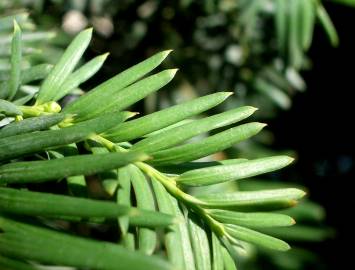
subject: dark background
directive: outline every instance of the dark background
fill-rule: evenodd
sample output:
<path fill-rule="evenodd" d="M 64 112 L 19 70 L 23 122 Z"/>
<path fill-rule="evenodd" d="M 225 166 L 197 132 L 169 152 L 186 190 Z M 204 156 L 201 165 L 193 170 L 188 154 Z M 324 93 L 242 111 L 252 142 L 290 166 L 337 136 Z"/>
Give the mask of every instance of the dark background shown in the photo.
<path fill-rule="evenodd" d="M 298 160 L 294 167 L 297 171 L 298 177 L 309 189 L 311 198 L 325 207 L 327 212 L 327 224 L 335 229 L 336 236 L 314 247 L 315 251 L 321 256 L 328 269 L 352 269 L 353 261 L 353 220 L 355 202 L 354 197 L 354 149 L 354 113 L 355 43 L 355 36 L 352 29 L 355 24 L 355 10 L 344 6 L 330 4 L 326 6 L 337 29 L 340 39 L 340 44 L 338 48 L 331 48 L 322 30 L 317 28 L 309 55 L 313 63 L 313 68 L 304 74 L 308 87 L 307 92 L 296 95 L 291 111 L 280 113 L 277 119 L 270 123 L 270 127 L 275 133 L 276 147 L 295 149 L 298 153 Z"/>

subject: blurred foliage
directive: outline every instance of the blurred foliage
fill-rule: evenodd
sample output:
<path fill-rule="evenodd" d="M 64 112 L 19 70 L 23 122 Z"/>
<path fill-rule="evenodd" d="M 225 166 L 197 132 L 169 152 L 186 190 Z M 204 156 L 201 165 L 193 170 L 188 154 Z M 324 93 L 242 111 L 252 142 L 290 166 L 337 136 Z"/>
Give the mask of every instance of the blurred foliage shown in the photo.
<path fill-rule="evenodd" d="M 292 209 L 279 211 L 280 213 L 290 215 L 297 221 L 297 225 L 293 227 L 266 230 L 264 231 L 274 236 L 283 237 L 289 241 L 292 247 L 291 251 L 286 254 L 279 254 L 265 250 L 257 249 L 251 254 L 256 253 L 257 255 L 245 261 L 245 269 L 253 269 L 258 267 L 256 266 L 264 263 L 269 266 L 264 269 L 277 269 L 292 270 L 314 268 L 316 264 L 320 268 L 324 268 L 321 259 L 315 254 L 305 247 L 312 247 L 311 243 L 319 243 L 334 235 L 334 231 L 324 226 L 325 216 L 325 211 L 322 206 L 309 200 L 305 200 Z M 290 187 L 296 184 L 275 182 L 265 179 L 240 182 L 239 186 L 241 191 L 261 190 L 266 187 L 274 189 Z M 306 190 L 304 186 L 297 187 Z"/>
<path fill-rule="evenodd" d="M 311 45 L 315 26 L 321 27 L 329 38 L 330 45 L 338 45 L 338 36 L 321 0 L 315 0 L 241 0 L 237 1 L 223 0 L 194 1 L 184 0 L 167 1 L 153 0 L 144 1 L 124 0 L 117 1 L 109 0 L 5 0 L 0 4 L 0 8 L 29 8 L 36 22 L 42 27 L 48 29 L 61 24 L 63 31 L 57 33 L 72 35 L 88 26 L 93 26 L 96 34 L 91 44 L 92 55 L 109 51 L 111 56 L 101 72 L 101 77 L 108 78 L 158 51 L 162 49 L 174 49 L 174 53 L 165 66 L 179 66 L 181 70 L 175 80 L 167 89 L 171 90 L 147 97 L 144 102 L 145 114 L 209 93 L 219 91 L 231 91 L 235 93 L 226 103 L 221 110 L 229 109 L 249 104 L 260 109 L 256 116 L 259 121 L 276 117 L 278 111 L 289 109 L 292 104 L 292 98 L 297 92 L 306 90 L 306 84 L 301 76 L 302 71 L 311 68 L 311 63 L 306 54 Z M 263 146 L 273 144 L 273 135 L 269 132 L 264 132 L 251 141 L 246 142 L 237 148 L 235 154 L 252 157 L 267 156 L 271 151 Z"/>
<path fill-rule="evenodd" d="M 160 49 L 176 49 L 172 59 L 175 65 L 182 67 L 180 79 L 172 88 L 179 90 L 178 94 L 169 91 L 167 99 L 169 103 L 176 103 L 177 99 L 190 99 L 196 92 L 204 94 L 215 91 L 229 90 L 236 93 L 227 106 L 234 107 L 244 104 L 250 104 L 261 109 L 263 118 L 273 116 L 278 108 L 287 109 L 291 107 L 291 99 L 295 92 L 305 90 L 306 86 L 300 72 L 311 67 L 311 63 L 306 54 L 311 44 L 315 25 L 320 24 L 328 36 L 331 44 L 335 47 L 338 43 L 338 38 L 334 27 L 321 1 L 317 0 L 296 0 L 292 1 L 276 0 L 244 0 L 236 1 L 224 0 L 192 1 L 187 0 L 171 1 L 162 1 L 156 0 L 140 1 L 124 0 L 118 2 L 110 0 L 90 0 L 76 1 L 53 0 L 41 1 L 36 0 L 8 1 L 4 0 L 2 6 L 24 5 L 33 9 L 36 20 L 43 25 L 62 23 L 62 28 L 68 33 L 76 33 L 88 25 L 92 25 L 98 33 L 92 45 L 93 51 L 110 51 L 119 69 L 130 65 Z M 162 105 L 161 101 L 150 98 L 146 103 L 147 110 L 150 112 Z M 116 73 L 116 69 L 108 68 L 107 73 Z"/>
<path fill-rule="evenodd" d="M 63 35 L 57 36 L 57 32 L 53 31 L 46 31 L 39 29 L 30 17 L 28 12 L 23 10 L 10 10 L 10 12 L 5 12 L 1 8 L 0 10 L 4 14 L 0 18 L 0 90 L 0 98 L 4 98 L 4 95 L 9 87 L 8 80 L 10 75 L 11 63 L 10 57 L 11 51 L 11 46 L 13 27 L 13 21 L 16 20 L 19 26 L 23 31 L 21 35 L 22 43 L 22 55 L 20 61 L 21 72 L 23 75 L 21 79 L 22 83 L 16 97 L 17 101 L 17 105 L 21 105 L 25 103 L 33 97 L 40 87 L 37 84 L 38 80 L 43 79 L 50 71 L 54 63 L 56 63 L 63 51 L 60 47 L 61 44 L 66 44 L 66 39 Z"/>

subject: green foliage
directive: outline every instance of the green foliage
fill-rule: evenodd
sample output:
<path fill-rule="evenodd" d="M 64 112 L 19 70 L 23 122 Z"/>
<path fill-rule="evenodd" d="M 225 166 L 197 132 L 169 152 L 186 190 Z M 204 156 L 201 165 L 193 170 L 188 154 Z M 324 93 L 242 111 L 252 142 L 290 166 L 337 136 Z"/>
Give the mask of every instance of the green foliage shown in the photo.
<path fill-rule="evenodd" d="M 324 226 L 325 212 L 321 206 L 308 200 L 304 200 L 296 206 L 279 211 L 276 214 L 288 215 L 294 218 L 297 222 L 296 226 L 269 227 L 269 226 L 258 227 L 258 231 L 286 240 L 291 244 L 292 248 L 288 253 L 276 253 L 270 250 L 264 249 L 264 250 L 252 248 L 249 252 L 252 258 L 245 258 L 242 264 L 244 269 L 248 269 L 256 267 L 261 263 L 260 259 L 267 257 L 273 267 L 277 269 L 298 269 L 310 264 L 314 265 L 320 262 L 318 257 L 312 252 L 301 247 L 306 242 L 321 242 L 335 234 L 332 230 Z M 258 192 L 267 189 L 273 189 L 278 190 L 281 188 L 291 188 L 290 184 L 253 179 L 248 181 L 243 181 L 239 183 L 239 187 L 242 192 Z"/>
<path fill-rule="evenodd" d="M 169 164 L 178 164 L 189 161 L 204 157 L 217 152 L 222 151 L 234 145 L 239 142 L 243 141 L 257 134 L 266 124 L 252 122 L 252 123 L 244 124 L 234 128 L 231 128 L 225 131 L 221 132 L 202 140 L 201 141 L 185 145 L 173 147 L 169 149 L 163 150 L 158 151 L 153 154 L 154 158 L 151 162 L 159 166 Z"/>
<path fill-rule="evenodd" d="M 30 101 L 38 90 L 37 82 L 45 78 L 49 73 L 53 66 L 48 63 L 56 62 L 58 53 L 61 53 L 61 50 L 53 44 L 54 32 L 39 31 L 28 16 L 28 12 L 21 11 L 12 15 L 11 12 L 6 11 L 8 15 L 0 18 L 0 82 L 0 99 L 6 99 L 13 102 L 15 105 L 20 106 Z M 0 4 L 0 14 L 4 13 Z M 0 112 L 0 119 L 5 118 Z M 42 49 L 45 45 L 45 50 Z M 43 53 L 44 51 L 48 54 Z"/>
<path fill-rule="evenodd" d="M 188 171 L 179 176 L 176 180 L 178 184 L 193 186 L 201 186 L 220 183 L 246 178 L 265 173 L 273 171 L 284 167 L 290 164 L 293 159 L 285 156 L 280 156 L 278 157 L 272 157 L 260 159 L 249 161 L 239 162 L 236 164 L 222 165 Z"/>
<path fill-rule="evenodd" d="M 0 210 L 4 212 L 13 213 L 24 215 L 51 217 L 57 217 L 62 219 L 83 218 L 96 218 L 100 217 L 113 219 L 119 216 L 129 216 L 132 224 L 142 226 L 167 226 L 174 223 L 172 216 L 164 215 L 151 211 L 147 211 L 117 204 L 113 202 L 100 201 L 82 198 L 77 198 L 69 196 L 48 194 L 37 192 L 25 191 L 6 188 L 0 188 L 1 191 L 0 196 L 1 205 Z"/>
<path fill-rule="evenodd" d="M 180 104 L 174 106 L 133 120 L 125 123 L 116 128 L 114 128 L 105 134 L 110 140 L 117 141 L 123 141 L 135 139 L 141 136 L 143 136 L 162 129 L 180 122 L 199 113 L 201 113 L 217 105 L 225 100 L 232 93 L 224 92 L 213 94 Z"/>
<path fill-rule="evenodd" d="M 14 27 L 14 31 L 12 40 L 11 45 L 11 69 L 9 81 L 8 83 L 9 87 L 9 99 L 12 100 L 18 90 L 21 73 L 21 67 L 20 69 L 22 54 L 21 49 L 22 45 L 21 36 L 22 35 L 21 30 L 16 21 L 15 20 Z"/>
<path fill-rule="evenodd" d="M 53 69 L 45 79 L 42 84 L 39 91 L 36 101 L 37 104 L 42 104 L 46 102 L 52 101 L 59 91 L 65 91 L 68 89 L 62 88 L 62 84 L 66 81 L 78 63 L 90 42 L 92 33 L 92 29 L 88 29 L 79 34 L 72 42 L 58 62 Z"/>
<path fill-rule="evenodd" d="M 237 107 L 244 103 L 261 108 L 263 117 L 272 116 L 278 108 L 289 109 L 292 103 L 292 95 L 307 88 L 299 72 L 310 67 L 310 60 L 306 57 L 312 42 L 314 30 L 317 25 L 323 28 L 333 46 L 338 45 L 338 37 L 334 26 L 321 0 L 297 0 L 293 1 L 271 0 L 244 0 L 236 2 L 223 0 L 211 1 L 190 1 L 180 0 L 167 3 L 161 0 L 133 1 L 124 1 L 118 6 L 114 0 L 93 1 L 31 0 L 14 2 L 3 0 L 3 7 L 28 7 L 39 21 L 46 22 L 46 26 L 52 26 L 46 21 L 63 23 L 63 29 L 71 34 L 86 25 L 91 25 L 98 33 L 93 43 L 94 49 L 114 51 L 113 57 L 117 57 L 116 63 L 135 63 L 142 55 L 149 55 L 160 48 L 174 48 L 176 52 L 171 61 L 180 66 L 185 66 L 180 77 L 175 80 L 178 85 L 175 90 L 193 95 L 191 92 L 204 93 L 224 89 L 237 93 L 238 97 L 231 97 L 227 104 Z M 158 95 L 145 102 L 150 113 L 156 109 Z M 333 2 L 351 4 L 352 0 L 338 0 Z M 83 82 L 86 77 L 83 70 L 73 77 L 82 76 Z M 5 18 L 4 27 L 9 27 L 10 18 Z M 173 98 L 164 96 L 165 101 L 174 103 Z M 36 38 L 45 37 L 46 33 L 36 33 Z M 23 22 L 25 15 L 18 16 Z M 185 27 L 187 21 L 191 27 Z M 74 20 L 80 26 L 74 25 Z M 82 48 L 86 46 L 83 41 Z M 76 65 L 74 59 L 72 65 Z M 89 78 L 92 74 L 86 74 Z"/>
<path fill-rule="evenodd" d="M 141 254 L 134 254 L 120 246 L 112 243 L 102 243 L 92 240 L 77 237 L 36 226 L 26 224 L 5 218 L 1 216 L 0 223 L 3 232 L 0 238 L 0 251 L 5 255 L 26 259 L 37 260 L 46 263 L 61 265 L 69 265 L 80 268 L 87 267 L 94 269 L 117 269 L 117 265 L 122 269 L 146 269 L 147 267 L 153 269 L 173 269 L 170 265 L 158 258 L 151 257 Z"/>
<path fill-rule="evenodd" d="M 139 161 L 147 159 L 147 156 L 134 152 L 129 153 L 114 153 L 98 155 L 89 155 L 71 156 L 63 158 L 37 161 L 26 161 L 2 165 L 0 168 L 0 180 L 2 184 L 13 183 L 28 183 L 49 181 L 55 179 L 60 179 L 71 176 L 82 175 L 91 175 L 99 172 L 124 166 L 133 162 Z"/>
<path fill-rule="evenodd" d="M 165 51 L 155 55 L 138 65 L 132 67 L 98 86 L 88 93 L 66 107 L 64 111 L 68 113 L 74 113 L 79 115 L 77 121 L 90 118 L 107 110 L 111 109 L 112 106 L 118 111 L 145 97 L 150 91 L 155 91 L 171 80 L 175 74 L 175 70 L 167 70 L 162 72 L 160 76 L 156 75 L 151 76 L 134 84 L 133 83 L 151 71 L 161 63 L 171 51 Z M 144 92 L 145 95 L 141 96 Z"/>
<path fill-rule="evenodd" d="M 65 114 L 53 114 L 53 115 L 34 117 L 36 118 L 27 118 L 20 122 L 13 122 L 7 125 L 0 130 L 0 139 L 7 137 L 22 134 L 48 129 L 53 126 L 57 125 L 65 119 Z M 7 101 L 7 103 L 14 107 L 15 111 L 15 115 L 20 115 L 22 114 L 21 110 L 11 103 Z"/>
<path fill-rule="evenodd" d="M 351 6 L 355 6 L 355 1 L 353 0 L 333 0 L 333 2 L 337 2 L 343 4 L 345 4 Z"/>
<path fill-rule="evenodd" d="M 18 115 L 22 116 L 22 113 L 20 109 L 14 104 L 8 101 L 0 99 L 0 112 L 3 117 L 8 116 L 14 116 Z"/>
<path fill-rule="evenodd" d="M 74 70 L 90 41 L 91 29 L 78 33 L 58 62 L 49 72 L 42 66 L 32 73 L 33 78 L 43 78 L 38 91 L 24 101 L 22 96 L 0 94 L 9 98 L 0 102 L 1 113 L 4 117 L 0 131 L 0 263 L 20 268 L 44 265 L 59 265 L 93 269 L 235 269 L 239 250 L 250 244 L 283 252 L 290 248 L 288 244 L 273 236 L 276 231 L 267 231 L 275 227 L 292 225 L 295 221 L 285 214 L 269 212 L 294 206 L 305 194 L 301 189 L 283 188 L 274 190 L 213 192 L 207 195 L 195 195 L 184 187 L 212 185 L 255 176 L 286 167 L 293 159 L 289 157 L 279 156 L 250 160 L 234 159 L 217 162 L 201 162 L 197 159 L 217 153 L 258 133 L 265 125 L 260 123 L 236 124 L 252 115 L 256 109 L 250 106 L 240 107 L 206 117 L 199 114 L 218 105 L 231 94 L 223 92 L 200 98 L 133 120 L 128 119 L 136 114 L 124 110 L 170 82 L 176 73 L 175 68 L 148 75 L 166 58 L 170 51 L 161 52 L 106 81 L 68 104 L 63 98 L 96 72 L 106 56 L 100 56 Z M 112 243 L 97 240 L 92 234 L 86 237 L 72 228 L 79 223 L 89 231 L 94 224 L 103 229 L 108 227 L 115 232 Z M 17 65 L 10 65 L 9 89 L 21 89 L 21 76 L 12 70 Z M 54 194 L 42 181 L 61 186 Z M 87 192 L 79 194 L 72 188 L 78 185 Z M 16 23 L 13 43 L 21 43 L 25 38 L 16 39 Z M 217 130 L 214 135 L 205 134 Z"/>
<path fill-rule="evenodd" d="M 279 190 L 274 190 L 252 191 L 241 191 L 233 193 L 223 194 L 214 194 L 197 197 L 202 201 L 201 204 L 209 208 L 225 209 L 229 209 L 243 211 L 265 211 L 286 208 L 295 205 L 296 201 L 304 196 L 306 194 L 302 191 L 297 189 L 283 189 Z"/>
<path fill-rule="evenodd" d="M 39 131 L 36 135 L 36 140 L 33 140 L 33 134 L 27 133 L 21 134 L 0 139 L 0 145 L 1 149 L 0 152 L 1 156 L 0 161 L 5 160 L 27 154 L 37 152 L 41 150 L 81 141 L 88 138 L 92 135 L 97 133 L 99 134 L 120 122 L 127 117 L 123 116 L 127 113 L 120 113 L 120 115 L 106 115 L 93 119 L 84 122 L 79 124 L 56 130 Z"/>
<path fill-rule="evenodd" d="M 213 209 L 209 211 L 213 217 L 219 221 L 226 223 L 239 225 L 253 228 L 254 227 L 270 227 L 289 226 L 295 224 L 295 221 L 290 217 L 286 215 L 278 214 L 266 213 L 268 214 L 262 213 L 246 213 L 236 212 L 225 210 Z"/>

